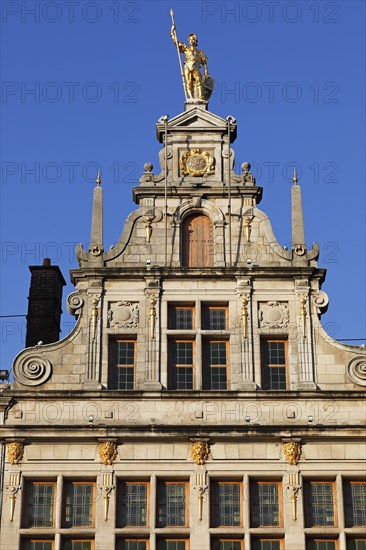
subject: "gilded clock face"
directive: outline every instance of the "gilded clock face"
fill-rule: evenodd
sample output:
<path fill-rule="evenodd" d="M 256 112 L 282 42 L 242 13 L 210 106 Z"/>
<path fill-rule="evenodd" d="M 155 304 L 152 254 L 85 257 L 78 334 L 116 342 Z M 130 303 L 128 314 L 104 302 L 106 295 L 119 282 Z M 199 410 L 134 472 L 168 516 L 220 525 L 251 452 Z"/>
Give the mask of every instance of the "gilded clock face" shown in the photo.
<path fill-rule="evenodd" d="M 215 161 L 214 157 L 207 151 L 203 151 L 202 149 L 197 148 L 186 152 L 182 155 L 180 163 L 181 169 L 183 175 L 198 176 L 210 175 L 214 173 Z"/>

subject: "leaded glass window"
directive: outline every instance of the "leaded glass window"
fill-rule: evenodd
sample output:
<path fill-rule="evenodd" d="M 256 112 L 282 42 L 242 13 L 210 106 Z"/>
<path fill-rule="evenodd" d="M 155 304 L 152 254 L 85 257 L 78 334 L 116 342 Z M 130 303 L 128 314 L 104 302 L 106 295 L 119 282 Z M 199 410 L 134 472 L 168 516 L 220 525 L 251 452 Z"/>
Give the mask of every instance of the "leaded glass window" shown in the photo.
<path fill-rule="evenodd" d="M 203 367 L 204 371 L 203 375 L 204 389 L 209 390 L 227 390 L 227 341 L 207 341 L 203 343 Z"/>
<path fill-rule="evenodd" d="M 306 484 L 306 525 L 310 527 L 315 526 L 335 526 L 334 501 L 334 487 L 332 482 L 310 482 Z"/>
<path fill-rule="evenodd" d="M 118 544 L 117 546 L 118 550 L 147 550 L 147 540 L 129 539 L 118 540 Z"/>
<path fill-rule="evenodd" d="M 26 527 L 49 527 L 53 526 L 54 505 L 55 487 L 55 483 L 37 482 L 32 482 L 27 485 L 27 516 Z"/>
<path fill-rule="evenodd" d="M 251 501 L 252 523 L 252 527 L 276 526 L 280 526 L 279 503 L 279 484 L 274 482 L 253 482 L 251 485 Z"/>
<path fill-rule="evenodd" d="M 345 483 L 345 500 L 346 522 L 346 527 L 366 526 L 366 482 L 355 482 L 351 481 Z"/>
<path fill-rule="evenodd" d="M 262 369 L 262 388 L 269 390 L 286 390 L 286 378 L 287 344 L 287 340 L 262 340 L 261 345 Z"/>
<path fill-rule="evenodd" d="M 178 526 L 186 526 L 186 482 L 160 482 L 158 490 L 158 521 L 159 527 Z"/>
<path fill-rule="evenodd" d="M 212 550 L 242 550 L 243 546 L 243 540 L 231 540 L 223 539 L 221 540 L 213 540 Z"/>
<path fill-rule="evenodd" d="M 169 539 L 158 539 L 157 550 L 186 550 L 186 542 L 185 540 Z"/>
<path fill-rule="evenodd" d="M 124 482 L 121 487 L 122 492 L 121 496 L 122 504 L 122 526 L 146 526 L 147 522 L 147 503 L 148 487 L 147 483 L 127 482 Z"/>
<path fill-rule="evenodd" d="M 347 541 L 347 550 L 366 550 L 366 538 L 354 537 L 356 538 L 348 538 Z"/>
<path fill-rule="evenodd" d="M 239 482 L 217 482 L 213 484 L 213 493 L 214 497 L 213 504 L 213 522 L 216 527 L 221 526 L 241 526 L 241 486 Z"/>
<path fill-rule="evenodd" d="M 193 349 L 194 345 L 193 341 L 169 341 L 169 358 L 170 362 L 169 371 L 169 389 L 178 390 L 188 390 L 193 389 Z"/>
<path fill-rule="evenodd" d="M 169 328 L 177 330 L 190 330 L 194 328 L 193 318 L 194 312 L 194 308 L 190 306 L 170 306 L 169 324 Z"/>
<path fill-rule="evenodd" d="M 24 540 L 26 541 L 22 542 L 22 547 L 21 545 L 22 550 L 53 550 L 53 543 L 52 541 L 42 540 Z"/>
<path fill-rule="evenodd" d="M 63 550 L 92 550 L 93 548 L 92 543 L 93 545 L 93 541 L 89 540 L 82 540 L 78 539 L 80 540 L 65 540 L 63 546 Z"/>
<path fill-rule="evenodd" d="M 65 485 L 65 525 L 68 527 L 85 526 L 83 527 L 93 526 L 93 512 L 94 490 L 94 483 L 67 482 Z M 88 550 L 89 546 L 84 548 L 72 548 L 72 550 Z M 88 540 L 86 544 L 91 543 Z"/>
<path fill-rule="evenodd" d="M 111 342 L 110 353 L 111 351 L 110 370 L 110 379 L 109 386 L 111 389 L 126 390 L 134 390 L 134 384 L 135 353 L 136 341 L 132 340 L 119 340 Z"/>
<path fill-rule="evenodd" d="M 227 307 L 217 307 L 205 306 L 203 312 L 204 310 L 203 317 L 203 328 L 206 330 L 227 330 Z"/>

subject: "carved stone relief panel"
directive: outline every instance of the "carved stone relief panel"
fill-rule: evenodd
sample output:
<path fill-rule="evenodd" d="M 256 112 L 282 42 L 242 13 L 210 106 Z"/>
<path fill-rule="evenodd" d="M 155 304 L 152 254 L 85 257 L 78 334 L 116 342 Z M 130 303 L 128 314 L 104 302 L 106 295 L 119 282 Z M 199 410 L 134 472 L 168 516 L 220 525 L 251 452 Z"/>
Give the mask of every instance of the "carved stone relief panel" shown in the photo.
<path fill-rule="evenodd" d="M 274 301 L 265 302 L 259 303 L 258 317 L 259 323 L 259 328 L 287 328 L 289 323 L 288 303 L 284 302 Z"/>
<path fill-rule="evenodd" d="M 133 330 L 137 328 L 139 323 L 139 306 L 138 302 L 120 301 L 116 302 L 109 302 L 108 307 L 108 328 L 116 328 L 126 330 Z"/>

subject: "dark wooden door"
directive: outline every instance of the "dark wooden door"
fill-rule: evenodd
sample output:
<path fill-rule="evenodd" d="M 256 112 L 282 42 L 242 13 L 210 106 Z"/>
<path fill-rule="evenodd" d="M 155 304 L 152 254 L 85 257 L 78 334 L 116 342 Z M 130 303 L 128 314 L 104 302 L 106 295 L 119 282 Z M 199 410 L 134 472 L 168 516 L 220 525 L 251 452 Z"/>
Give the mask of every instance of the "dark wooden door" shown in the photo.
<path fill-rule="evenodd" d="M 204 215 L 193 215 L 188 217 L 183 221 L 182 234 L 182 245 L 183 267 L 213 267 L 213 229 L 211 219 Z"/>

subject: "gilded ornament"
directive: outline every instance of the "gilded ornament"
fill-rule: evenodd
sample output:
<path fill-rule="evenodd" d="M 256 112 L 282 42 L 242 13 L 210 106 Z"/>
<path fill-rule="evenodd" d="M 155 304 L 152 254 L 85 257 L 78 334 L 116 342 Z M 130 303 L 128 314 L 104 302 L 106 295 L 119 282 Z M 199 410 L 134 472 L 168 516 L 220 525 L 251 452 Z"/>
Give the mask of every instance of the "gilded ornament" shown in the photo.
<path fill-rule="evenodd" d="M 19 463 L 22 459 L 24 454 L 24 447 L 23 443 L 19 442 L 13 442 L 7 444 L 7 458 L 9 462 L 9 463 L 14 465 Z"/>
<path fill-rule="evenodd" d="M 289 464 L 293 465 L 297 465 L 300 459 L 302 451 L 300 443 L 293 441 L 289 441 L 291 442 L 284 443 L 283 446 L 283 452 L 285 457 Z"/>
<path fill-rule="evenodd" d="M 191 451 L 191 456 L 193 460 L 197 465 L 201 465 L 205 464 L 206 460 L 208 459 L 210 450 L 209 447 L 208 443 L 204 442 L 196 442 L 192 444 Z"/>
<path fill-rule="evenodd" d="M 214 174 L 215 166 L 215 160 L 213 156 L 208 151 L 204 151 L 198 147 L 193 149 L 185 152 L 181 157 L 180 164 L 180 168 L 184 176 L 190 175 L 196 177 L 201 176 L 205 176 Z"/>
<path fill-rule="evenodd" d="M 111 465 L 113 462 L 117 457 L 118 453 L 117 448 L 117 444 L 114 442 L 106 441 L 108 442 L 103 442 L 99 444 L 99 448 L 98 449 L 101 462 L 105 464 L 106 465 Z"/>

